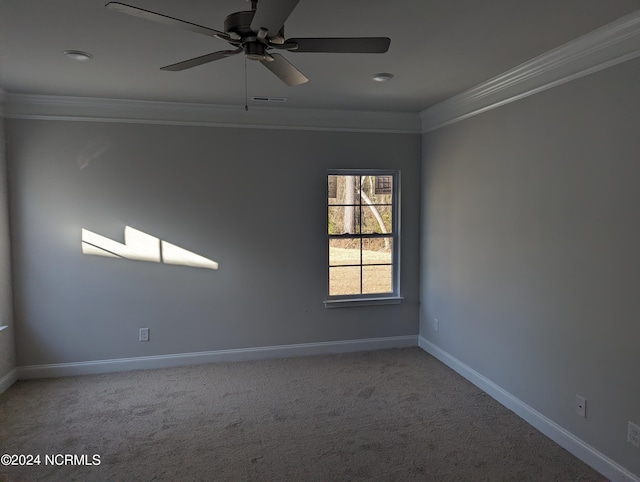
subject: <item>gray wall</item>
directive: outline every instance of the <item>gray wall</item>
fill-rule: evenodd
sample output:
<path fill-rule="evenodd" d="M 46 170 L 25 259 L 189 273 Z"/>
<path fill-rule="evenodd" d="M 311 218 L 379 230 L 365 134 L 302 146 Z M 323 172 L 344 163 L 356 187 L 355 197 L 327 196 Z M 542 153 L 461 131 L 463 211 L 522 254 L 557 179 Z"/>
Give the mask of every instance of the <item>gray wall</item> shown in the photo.
<path fill-rule="evenodd" d="M 247 129 L 7 119 L 14 254 L 16 341 L 19 366 L 266 346 L 409 335 L 418 334 L 419 271 L 420 135 Z M 399 168 L 402 172 L 402 283 L 405 300 L 401 305 L 327 310 L 322 306 L 326 291 L 326 168 Z M 125 224 L 219 262 L 218 271 L 81 255 L 81 227 L 122 242 Z M 137 342 L 139 327 L 151 328 L 151 343 Z"/>
<path fill-rule="evenodd" d="M 631 471 L 640 476 L 640 452 L 626 441 L 627 420 L 640 424 L 640 248 L 640 89 L 640 61 L 634 60 L 426 134 L 423 139 L 423 173 L 421 311 L 421 335 Z M 588 419 L 579 418 L 573 411 L 576 393 L 588 399 Z M 432 318 L 440 319 L 440 332 L 433 331 Z"/>
<path fill-rule="evenodd" d="M 12 299 L 9 232 L 7 181 L 7 171 L 5 151 L 4 119 L 0 114 L 0 326 L 4 325 L 10 327 L 0 332 L 0 379 L 8 375 L 15 367 L 14 336 L 12 308 Z"/>

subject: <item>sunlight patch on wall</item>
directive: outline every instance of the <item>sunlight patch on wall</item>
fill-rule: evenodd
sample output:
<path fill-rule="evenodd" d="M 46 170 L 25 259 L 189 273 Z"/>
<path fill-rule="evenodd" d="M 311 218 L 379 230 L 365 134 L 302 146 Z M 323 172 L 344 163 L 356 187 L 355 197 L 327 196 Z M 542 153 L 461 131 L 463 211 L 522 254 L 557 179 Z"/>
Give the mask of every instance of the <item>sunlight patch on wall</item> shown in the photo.
<path fill-rule="evenodd" d="M 218 269 L 218 263 L 202 256 L 128 226 L 124 228 L 124 244 L 115 241 L 83 228 L 82 233 L 82 254 L 146 261 L 211 269 Z"/>
<path fill-rule="evenodd" d="M 161 241 L 163 262 L 166 264 L 181 265 L 213 269 L 218 269 L 218 263 L 172 244 L 165 241 Z"/>

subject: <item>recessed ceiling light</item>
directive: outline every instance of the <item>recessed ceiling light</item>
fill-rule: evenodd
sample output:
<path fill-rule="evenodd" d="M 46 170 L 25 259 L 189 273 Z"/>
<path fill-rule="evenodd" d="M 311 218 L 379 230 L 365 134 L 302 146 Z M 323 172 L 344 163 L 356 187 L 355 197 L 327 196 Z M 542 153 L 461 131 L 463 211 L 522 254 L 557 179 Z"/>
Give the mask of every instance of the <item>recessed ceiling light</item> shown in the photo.
<path fill-rule="evenodd" d="M 78 61 L 85 61 L 90 60 L 93 56 L 89 53 L 83 51 L 75 50 L 65 50 L 64 49 L 63 54 L 72 59 Z"/>
<path fill-rule="evenodd" d="M 393 74 L 389 73 L 377 73 L 372 76 L 372 80 L 376 81 L 377 82 L 385 82 L 391 80 L 394 76 Z"/>

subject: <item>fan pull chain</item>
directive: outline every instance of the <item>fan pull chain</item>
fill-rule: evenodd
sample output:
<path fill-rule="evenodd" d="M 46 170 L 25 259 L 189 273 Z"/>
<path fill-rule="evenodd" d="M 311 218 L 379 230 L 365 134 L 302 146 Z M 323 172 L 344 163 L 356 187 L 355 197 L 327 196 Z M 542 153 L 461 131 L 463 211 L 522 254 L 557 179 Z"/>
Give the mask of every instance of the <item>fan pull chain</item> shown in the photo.
<path fill-rule="evenodd" d="M 245 88 L 245 111 L 248 112 L 248 94 L 247 67 L 247 60 L 245 55 L 244 60 Z"/>

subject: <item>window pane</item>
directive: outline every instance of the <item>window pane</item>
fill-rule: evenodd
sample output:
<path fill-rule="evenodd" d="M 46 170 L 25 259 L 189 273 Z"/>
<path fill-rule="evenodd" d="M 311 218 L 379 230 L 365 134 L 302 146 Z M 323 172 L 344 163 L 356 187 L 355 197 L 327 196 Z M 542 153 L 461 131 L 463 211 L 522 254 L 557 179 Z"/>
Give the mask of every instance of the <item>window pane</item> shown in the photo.
<path fill-rule="evenodd" d="M 392 233 L 392 212 L 393 214 L 392 206 L 362 206 L 362 233 L 367 234 L 377 233 L 381 234 Z"/>
<path fill-rule="evenodd" d="M 329 268 L 329 295 L 332 296 L 356 294 L 361 294 L 360 287 L 360 269 L 359 265 L 354 267 L 333 267 Z"/>
<path fill-rule="evenodd" d="M 393 197 L 393 180 L 392 176 L 362 176 L 362 194 L 363 200 L 362 204 L 366 204 L 368 203 L 367 199 L 374 204 L 391 204 Z"/>
<path fill-rule="evenodd" d="M 356 234 L 360 233 L 360 208 L 357 206 L 328 206 L 328 234 Z"/>
<path fill-rule="evenodd" d="M 392 254 L 393 240 L 390 238 L 377 238 L 373 239 L 369 238 L 370 239 L 362 239 L 362 245 L 363 249 L 362 254 L 362 264 L 392 264 Z"/>
<path fill-rule="evenodd" d="M 384 293 L 392 293 L 392 266 L 365 266 L 362 268 L 363 286 L 363 294 Z"/>
<path fill-rule="evenodd" d="M 358 193 L 360 176 L 329 175 L 328 178 L 328 200 L 329 204 L 352 204 L 356 205 L 361 203 L 360 202 Z"/>
<path fill-rule="evenodd" d="M 329 242 L 329 266 L 344 265 L 359 265 L 361 261 L 360 255 L 361 239 L 331 239 Z"/>

